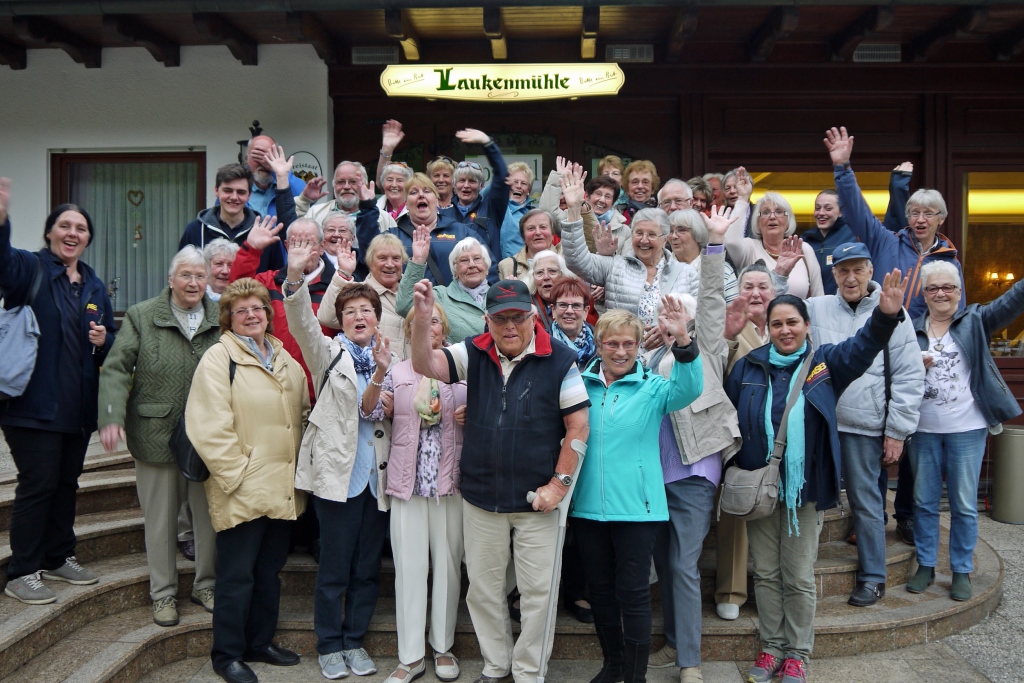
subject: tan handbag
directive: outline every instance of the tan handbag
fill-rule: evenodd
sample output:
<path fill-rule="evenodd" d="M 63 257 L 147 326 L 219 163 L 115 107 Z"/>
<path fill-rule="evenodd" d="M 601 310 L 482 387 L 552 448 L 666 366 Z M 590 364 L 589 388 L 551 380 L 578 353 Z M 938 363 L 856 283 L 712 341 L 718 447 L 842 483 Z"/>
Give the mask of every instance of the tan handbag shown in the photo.
<path fill-rule="evenodd" d="M 756 470 L 746 470 L 736 466 L 727 466 L 724 474 L 718 512 L 719 516 L 723 512 L 745 521 L 752 521 L 766 517 L 773 512 L 778 502 L 779 482 L 779 469 L 786 446 L 788 415 L 795 404 L 810 371 L 813 358 L 813 352 L 808 355 L 801 368 L 791 389 L 775 440 L 771 457 L 765 466 Z"/>

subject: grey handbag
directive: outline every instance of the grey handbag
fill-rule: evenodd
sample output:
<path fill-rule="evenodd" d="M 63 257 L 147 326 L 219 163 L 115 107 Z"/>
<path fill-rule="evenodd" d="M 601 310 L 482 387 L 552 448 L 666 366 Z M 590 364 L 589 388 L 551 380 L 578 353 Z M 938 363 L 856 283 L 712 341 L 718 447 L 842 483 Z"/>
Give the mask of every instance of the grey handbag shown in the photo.
<path fill-rule="evenodd" d="M 811 368 L 814 353 L 810 353 L 801 367 L 789 395 L 776 437 L 771 457 L 765 466 L 756 470 L 746 470 L 735 466 L 727 468 L 724 473 L 721 494 L 719 500 L 719 515 L 723 512 L 745 521 L 757 520 L 768 516 L 773 512 L 778 502 L 779 480 L 779 472 L 782 456 L 786 448 L 788 415 L 796 402 Z"/>

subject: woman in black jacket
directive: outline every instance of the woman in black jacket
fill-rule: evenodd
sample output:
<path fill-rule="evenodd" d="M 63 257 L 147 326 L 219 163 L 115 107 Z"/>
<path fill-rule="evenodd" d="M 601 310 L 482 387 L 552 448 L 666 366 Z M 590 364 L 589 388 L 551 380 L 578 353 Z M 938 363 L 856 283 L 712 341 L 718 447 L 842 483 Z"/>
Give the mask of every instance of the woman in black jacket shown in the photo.
<path fill-rule="evenodd" d="M 55 208 L 45 221 L 44 238 L 48 246 L 35 253 L 11 247 L 11 227 L 8 218 L 9 180 L 0 178 L 0 289 L 7 309 L 27 303 L 38 275 L 39 286 L 31 305 L 40 329 L 36 364 L 24 394 L 0 404 L 0 424 L 19 472 L 10 525 L 11 560 L 8 566 L 6 594 L 30 605 L 56 602 L 56 595 L 40 579 L 58 580 L 80 585 L 96 583 L 99 578 L 76 562 L 74 525 L 77 484 L 90 436 L 97 426 L 98 370 L 113 341 L 114 319 L 105 284 L 80 258 L 93 236 L 92 221 L 79 206 L 65 203 Z"/>

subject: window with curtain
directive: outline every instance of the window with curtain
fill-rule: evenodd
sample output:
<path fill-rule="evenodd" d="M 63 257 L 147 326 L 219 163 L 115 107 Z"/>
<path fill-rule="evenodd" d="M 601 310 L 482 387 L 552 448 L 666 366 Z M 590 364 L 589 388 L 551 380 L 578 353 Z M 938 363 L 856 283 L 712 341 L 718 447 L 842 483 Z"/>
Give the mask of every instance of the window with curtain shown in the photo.
<path fill-rule="evenodd" d="M 194 219 L 205 201 L 205 154 L 124 154 L 54 155 L 55 200 L 79 204 L 91 216 L 94 226 L 94 238 L 83 258 L 108 285 L 115 310 L 120 311 L 156 295 L 165 287 L 167 270 L 187 223 Z"/>

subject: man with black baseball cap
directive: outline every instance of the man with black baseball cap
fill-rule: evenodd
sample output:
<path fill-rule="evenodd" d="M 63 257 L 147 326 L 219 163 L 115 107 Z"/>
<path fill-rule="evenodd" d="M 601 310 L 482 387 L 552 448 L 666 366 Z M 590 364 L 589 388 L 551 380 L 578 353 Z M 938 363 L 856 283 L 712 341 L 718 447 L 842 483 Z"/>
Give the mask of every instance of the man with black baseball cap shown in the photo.
<path fill-rule="evenodd" d="M 415 371 L 443 382 L 467 381 L 467 410 L 460 466 L 466 560 L 470 584 L 467 601 L 484 661 L 483 673 L 474 683 L 510 681 L 534 683 L 540 669 L 546 607 L 558 597 L 551 593 L 550 581 L 557 537 L 557 515 L 550 514 L 566 494 L 579 458 L 571 446 L 574 440 L 585 442 L 589 432 L 588 411 L 590 403 L 577 365 L 575 350 L 553 341 L 535 319 L 532 298 L 524 282 L 504 279 L 491 287 L 486 296 L 486 332 L 440 350 L 431 350 L 430 326 L 435 298 L 430 281 L 422 280 L 415 285 L 410 357 Z M 509 560 L 509 536 L 511 531 L 517 580 L 521 596 L 521 634 L 514 644 L 505 592 L 505 570 Z M 538 493 L 532 504 L 527 502 L 527 492 Z"/>
<path fill-rule="evenodd" d="M 886 570 L 884 517 L 885 499 L 879 480 L 882 469 L 900 460 L 906 440 L 917 428 L 925 372 L 912 321 L 907 315 L 891 337 L 887 351 L 878 355 L 868 372 L 849 386 L 839 399 L 836 410 L 841 451 L 841 466 L 853 518 L 859 561 L 857 585 L 848 602 L 855 607 L 874 604 L 885 595 Z M 873 268 L 870 251 L 862 242 L 850 242 L 836 247 L 832 254 L 832 271 L 838 290 L 837 294 L 807 299 L 811 322 L 811 337 L 814 345 L 837 344 L 855 335 L 867 322 L 878 303 L 880 286 L 872 280 Z M 896 513 L 898 524 L 907 524 L 905 508 L 909 507 L 912 522 L 912 476 L 906 463 L 900 463 L 902 497 L 897 492 Z"/>

